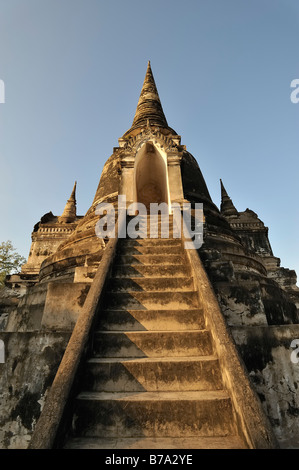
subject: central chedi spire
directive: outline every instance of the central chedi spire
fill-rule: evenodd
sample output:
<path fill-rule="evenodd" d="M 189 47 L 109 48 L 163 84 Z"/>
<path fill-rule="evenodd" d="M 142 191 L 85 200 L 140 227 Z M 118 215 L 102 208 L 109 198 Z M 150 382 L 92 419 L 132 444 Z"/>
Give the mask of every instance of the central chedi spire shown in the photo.
<path fill-rule="evenodd" d="M 134 130 L 149 126 L 157 126 L 165 129 L 169 129 L 173 134 L 177 133 L 169 127 L 162 107 L 149 60 L 146 73 L 133 121 L 131 128 L 125 133 L 125 137 Z"/>

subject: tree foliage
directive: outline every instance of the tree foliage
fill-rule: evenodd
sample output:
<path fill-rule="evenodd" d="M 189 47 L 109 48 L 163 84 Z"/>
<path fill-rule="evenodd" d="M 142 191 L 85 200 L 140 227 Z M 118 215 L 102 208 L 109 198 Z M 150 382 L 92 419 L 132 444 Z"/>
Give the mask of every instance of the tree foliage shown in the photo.
<path fill-rule="evenodd" d="M 19 271 L 21 267 L 26 261 L 26 259 L 17 253 L 10 240 L 0 243 L 0 285 L 3 285 L 6 275 L 15 273 Z"/>

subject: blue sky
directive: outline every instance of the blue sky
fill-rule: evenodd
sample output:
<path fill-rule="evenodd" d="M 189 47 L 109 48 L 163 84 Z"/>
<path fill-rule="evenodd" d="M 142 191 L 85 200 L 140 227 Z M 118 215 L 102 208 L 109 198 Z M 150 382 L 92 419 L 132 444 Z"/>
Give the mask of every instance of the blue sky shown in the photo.
<path fill-rule="evenodd" d="M 291 81 L 299 77 L 299 4 L 298 0 L 112 0 L 0 0 L 0 78 L 5 84 L 5 104 L 0 104 L 0 242 L 10 239 L 21 255 L 28 257 L 33 226 L 48 210 L 59 216 L 77 179 L 77 213 L 84 215 L 92 203 L 104 163 L 118 144 L 118 140 L 131 125 L 149 59 L 169 125 L 182 137 L 182 142 L 198 161 L 215 205 L 220 205 L 220 177 L 238 210 L 253 209 L 269 228 L 270 241 L 275 255 L 281 258 L 281 265 L 299 271 L 299 199 L 298 188 L 299 166 L 299 104 L 290 102 Z"/>

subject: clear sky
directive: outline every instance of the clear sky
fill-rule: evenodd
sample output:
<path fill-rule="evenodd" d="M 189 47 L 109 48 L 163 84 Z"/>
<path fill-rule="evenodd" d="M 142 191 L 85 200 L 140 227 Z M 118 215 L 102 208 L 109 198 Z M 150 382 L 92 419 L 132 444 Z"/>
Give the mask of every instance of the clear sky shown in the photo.
<path fill-rule="evenodd" d="M 299 198 L 298 189 L 299 167 L 299 105 L 291 102 L 291 81 L 299 77 L 299 0 L 0 0 L 0 78 L 5 83 L 5 103 L 0 105 L 0 242 L 10 239 L 21 255 L 28 257 L 33 227 L 47 211 L 60 216 L 76 179 L 78 215 L 84 215 L 92 203 L 104 163 L 118 144 L 118 140 L 131 125 L 149 59 L 168 124 L 182 136 L 182 142 L 198 161 L 215 205 L 220 206 L 220 177 L 238 210 L 253 209 L 269 228 L 270 241 L 275 255 L 281 258 L 282 266 L 299 271 Z"/>

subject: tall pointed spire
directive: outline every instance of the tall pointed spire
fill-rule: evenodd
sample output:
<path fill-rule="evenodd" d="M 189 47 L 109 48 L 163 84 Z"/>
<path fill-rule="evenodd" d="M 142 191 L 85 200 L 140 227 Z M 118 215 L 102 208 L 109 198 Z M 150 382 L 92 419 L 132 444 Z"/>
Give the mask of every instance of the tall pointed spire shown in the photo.
<path fill-rule="evenodd" d="M 225 216 L 238 216 L 238 212 L 233 203 L 231 199 L 228 195 L 224 186 L 221 179 L 220 178 L 221 190 L 221 204 L 220 211 L 221 209 L 221 214 Z"/>
<path fill-rule="evenodd" d="M 169 128 L 166 118 L 164 114 L 155 82 L 151 68 L 150 61 L 148 61 L 147 69 L 145 77 L 136 110 L 132 125 L 129 131 L 126 132 L 126 134 L 130 133 L 132 130 L 143 127 L 147 127 L 148 125 L 157 126 L 164 128 L 169 129 L 174 133 L 173 129 Z"/>
<path fill-rule="evenodd" d="M 75 201 L 74 202 L 76 205 L 76 189 L 77 181 L 75 181 L 73 189 L 69 200 Z"/>
<path fill-rule="evenodd" d="M 70 223 L 75 221 L 76 217 L 76 188 L 77 182 L 75 182 L 71 195 L 66 204 L 63 213 L 59 218 L 59 222 L 62 223 Z"/>

